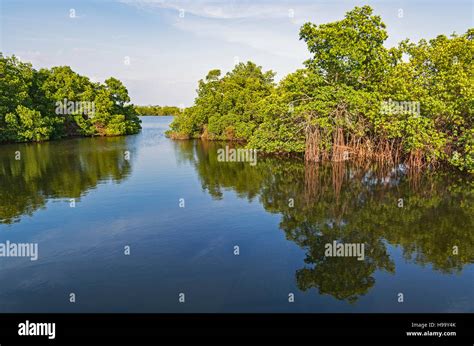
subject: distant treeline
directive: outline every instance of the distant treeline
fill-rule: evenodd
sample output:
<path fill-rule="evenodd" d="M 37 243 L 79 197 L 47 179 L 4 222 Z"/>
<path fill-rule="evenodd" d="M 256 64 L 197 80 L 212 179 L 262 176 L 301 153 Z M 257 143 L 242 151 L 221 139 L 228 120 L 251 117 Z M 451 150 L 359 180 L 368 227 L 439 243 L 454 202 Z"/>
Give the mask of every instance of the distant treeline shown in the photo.
<path fill-rule="evenodd" d="M 174 106 L 166 106 L 151 105 L 147 106 L 136 106 L 134 107 L 137 114 L 143 116 L 176 116 L 183 111 L 182 110 L 182 109 L 178 107 Z"/>

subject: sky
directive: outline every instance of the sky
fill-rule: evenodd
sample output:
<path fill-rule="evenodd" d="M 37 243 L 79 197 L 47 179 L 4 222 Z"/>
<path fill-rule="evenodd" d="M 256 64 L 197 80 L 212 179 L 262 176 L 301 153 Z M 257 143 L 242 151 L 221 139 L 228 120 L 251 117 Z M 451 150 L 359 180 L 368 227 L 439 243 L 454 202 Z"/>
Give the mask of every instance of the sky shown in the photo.
<path fill-rule="evenodd" d="M 303 62 L 310 56 L 304 42 L 299 40 L 299 29 L 306 21 L 321 24 L 341 19 L 355 6 L 370 5 L 386 24 L 389 37 L 385 44 L 388 48 L 407 38 L 416 41 L 422 38 L 433 38 L 440 34 L 463 33 L 474 26 L 474 0 L 353 1 L 343 0 L 162 0 L 0 0 L 0 51 L 5 55 L 17 55 L 22 61 L 31 62 L 35 68 L 69 65 L 73 70 L 100 83 L 112 76 L 121 80 L 127 87 L 133 103 L 144 105 L 148 104 L 190 106 L 195 98 L 198 79 L 204 78 L 209 70 L 219 68 L 225 73 L 231 70 L 236 63 L 250 60 L 268 70 L 276 71 L 276 81 L 303 66 Z"/>

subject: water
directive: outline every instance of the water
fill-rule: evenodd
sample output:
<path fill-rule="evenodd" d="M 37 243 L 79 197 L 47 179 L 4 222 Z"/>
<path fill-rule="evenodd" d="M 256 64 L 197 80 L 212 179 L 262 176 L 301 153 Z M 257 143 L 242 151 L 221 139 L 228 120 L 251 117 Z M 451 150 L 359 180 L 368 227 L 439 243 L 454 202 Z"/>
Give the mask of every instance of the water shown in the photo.
<path fill-rule="evenodd" d="M 0 257 L 0 312 L 474 312 L 474 195 L 472 179 L 444 173 L 409 176 L 400 171 L 339 165 L 306 166 L 297 160 L 258 157 L 258 164 L 217 162 L 217 150 L 226 144 L 195 141 L 171 141 L 163 134 L 172 119 L 168 117 L 144 117 L 142 133 L 134 136 L 111 138 L 83 138 L 36 144 L 0 145 L 0 242 L 38 243 L 39 259 Z M 344 243 L 365 243 L 365 258 L 361 261 L 351 257 L 325 257 L 325 245 L 335 240 Z M 185 303 L 178 303 L 179 293 L 185 293 Z M 76 303 L 69 303 L 70 293 L 76 294 Z M 290 293 L 294 293 L 294 303 L 288 302 Z M 235 246 L 239 247 L 239 256 L 234 255 Z M 123 254 L 128 245 L 131 255 Z M 180 199 L 184 199 L 184 208 L 180 208 Z M 21 160 L 14 160 L 18 150 Z"/>

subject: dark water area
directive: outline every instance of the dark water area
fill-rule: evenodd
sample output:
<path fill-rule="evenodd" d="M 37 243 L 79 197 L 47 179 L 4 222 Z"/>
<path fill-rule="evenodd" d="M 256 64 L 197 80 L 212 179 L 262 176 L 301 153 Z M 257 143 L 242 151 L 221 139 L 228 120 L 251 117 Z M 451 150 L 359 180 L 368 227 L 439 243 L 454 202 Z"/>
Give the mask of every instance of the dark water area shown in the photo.
<path fill-rule="evenodd" d="M 301 160 L 258 156 L 256 166 L 245 162 L 219 162 L 218 151 L 225 143 L 198 141 L 173 141 L 163 135 L 172 117 L 143 117 L 143 131 L 135 136 L 107 138 L 82 138 L 34 144 L 0 145 L 0 243 L 38 243 L 38 260 L 23 257 L 0 257 L 0 312 L 474 312 L 474 185 L 472 177 L 441 171 L 410 175 L 401 168 L 357 167 L 349 163 L 306 165 Z M 327 256 L 326 247 L 334 242 L 341 244 L 364 244 L 364 258 Z M 179 303 L 179 293 L 185 293 L 185 303 Z M 70 303 L 70 292 L 76 295 L 76 303 Z"/>

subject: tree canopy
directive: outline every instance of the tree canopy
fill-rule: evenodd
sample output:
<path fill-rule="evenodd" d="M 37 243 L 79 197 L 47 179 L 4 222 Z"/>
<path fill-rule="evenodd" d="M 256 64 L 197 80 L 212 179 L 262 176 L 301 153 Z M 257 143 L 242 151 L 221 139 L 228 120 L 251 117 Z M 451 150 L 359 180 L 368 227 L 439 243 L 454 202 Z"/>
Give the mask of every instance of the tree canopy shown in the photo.
<path fill-rule="evenodd" d="M 204 80 L 200 80 L 197 92 L 198 96 L 195 101 L 195 105 L 187 109 L 175 119 L 171 126 L 171 135 L 182 137 L 200 137 L 214 139 L 249 140 L 257 125 L 260 121 L 258 101 L 270 95 L 274 87 L 274 73 L 270 71 L 263 72 L 261 67 L 251 62 L 237 64 L 233 70 L 221 78 L 221 70 L 211 70 Z"/>
<path fill-rule="evenodd" d="M 88 77 L 79 75 L 67 66 L 54 67 L 50 69 L 42 69 L 38 71 L 32 68 L 31 64 L 21 62 L 14 56 L 8 57 L 0 53 L 0 142 L 17 142 L 42 141 L 72 136 L 113 136 L 137 133 L 140 129 L 140 121 L 130 101 L 127 88 L 118 79 L 112 78 L 107 79 L 103 84 L 91 82 Z"/>
<path fill-rule="evenodd" d="M 405 163 L 412 167 L 434 166 L 443 163 L 474 173 L 474 63 L 474 29 L 469 29 L 463 35 L 439 36 L 430 40 L 422 40 L 416 43 L 405 40 L 396 47 L 387 48 L 383 45 L 388 36 L 385 25 L 379 15 L 374 15 L 371 6 L 354 7 L 342 20 L 324 24 L 305 23 L 300 30 L 300 39 L 306 43 L 312 56 L 305 63 L 305 67 L 285 77 L 277 85 L 273 80 L 275 74 L 251 62 L 237 64 L 234 70 L 221 77 L 221 70 L 211 70 L 204 80 L 200 80 L 194 105 L 176 117 L 168 134 L 171 138 L 199 138 L 215 140 L 234 140 L 245 141 L 248 147 L 265 152 L 292 153 L 303 153 L 308 161 L 332 160 L 341 161 L 343 156 L 351 159 L 376 160 L 388 163 Z"/>

